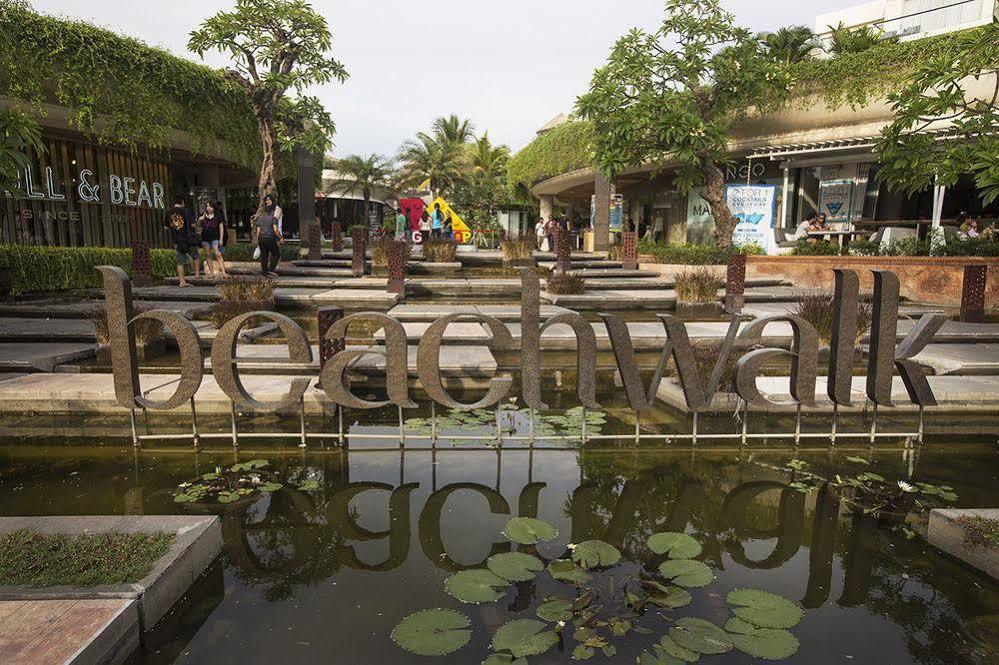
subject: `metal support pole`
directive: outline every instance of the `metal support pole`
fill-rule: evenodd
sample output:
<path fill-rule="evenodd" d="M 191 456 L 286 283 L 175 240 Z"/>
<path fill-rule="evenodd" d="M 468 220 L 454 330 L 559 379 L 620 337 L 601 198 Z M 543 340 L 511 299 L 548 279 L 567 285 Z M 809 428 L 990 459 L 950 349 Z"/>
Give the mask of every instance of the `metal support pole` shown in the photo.
<path fill-rule="evenodd" d="M 742 417 L 741 430 L 740 445 L 745 447 L 747 439 L 748 407 L 748 403 L 746 400 L 742 400 Z"/>
<path fill-rule="evenodd" d="M 130 409 L 130 418 L 132 438 L 133 446 L 137 448 L 140 444 L 137 433 L 136 426 L 136 422 L 135 411 L 134 407 Z"/>
<path fill-rule="evenodd" d="M 587 414 L 585 405 L 582 408 L 582 422 L 581 442 L 584 446 L 587 441 Z"/>
<path fill-rule="evenodd" d="M 238 449 L 239 444 L 238 441 L 238 437 L 236 419 L 236 409 L 234 401 L 230 401 L 231 409 L 231 429 L 232 445 L 234 449 Z"/>
<path fill-rule="evenodd" d="M 795 428 L 794 435 L 794 445 L 797 446 L 800 444 L 801 432 L 801 410 L 802 408 L 800 402 L 797 402 L 796 405 Z"/>
<path fill-rule="evenodd" d="M 869 441 L 871 445 L 874 445 L 876 437 L 877 428 L 878 412 L 878 404 L 874 401 L 872 411 L 872 419 L 869 436 Z"/>
<path fill-rule="evenodd" d="M 192 435 L 193 445 L 196 450 L 200 447 L 200 437 L 198 432 L 195 402 L 193 396 L 190 400 L 192 423 Z"/>
<path fill-rule="evenodd" d="M 529 447 L 533 449 L 535 442 L 535 432 L 534 419 L 535 411 L 533 407 L 529 409 Z"/>
<path fill-rule="evenodd" d="M 918 407 L 918 427 L 917 440 L 919 444 L 922 444 L 924 439 L 924 408 L 921 403 Z"/>
<path fill-rule="evenodd" d="M 497 402 L 495 412 L 495 419 L 497 439 L 498 448 L 502 448 L 503 442 L 503 436 L 501 420 L 501 413 L 500 404 Z"/>
<path fill-rule="evenodd" d="M 344 430 L 343 421 L 343 413 L 342 406 L 338 404 L 337 406 L 338 428 L 338 440 L 340 445 L 343 446 L 345 442 Z"/>
<path fill-rule="evenodd" d="M 435 402 L 431 401 L 431 435 L 432 447 L 436 449 L 437 439 L 436 414 L 436 409 Z"/>
<path fill-rule="evenodd" d="M 304 395 L 300 399 L 300 439 L 299 448 L 305 449 L 307 445 L 306 442 L 307 437 L 306 433 L 305 414 Z"/>
<path fill-rule="evenodd" d="M 400 449 L 404 449 L 405 445 L 405 433 L 402 407 L 398 405 L 399 434 L 399 445 Z"/>
<path fill-rule="evenodd" d="M 833 407 L 832 417 L 831 432 L 831 445 L 835 446 L 837 434 L 838 404 L 834 402 Z"/>
<path fill-rule="evenodd" d="M 697 445 L 698 425 L 698 412 L 694 410 L 693 414 L 692 425 L 692 445 Z"/>
<path fill-rule="evenodd" d="M 636 410 L 635 415 L 635 446 L 638 446 L 640 443 L 640 412 Z"/>

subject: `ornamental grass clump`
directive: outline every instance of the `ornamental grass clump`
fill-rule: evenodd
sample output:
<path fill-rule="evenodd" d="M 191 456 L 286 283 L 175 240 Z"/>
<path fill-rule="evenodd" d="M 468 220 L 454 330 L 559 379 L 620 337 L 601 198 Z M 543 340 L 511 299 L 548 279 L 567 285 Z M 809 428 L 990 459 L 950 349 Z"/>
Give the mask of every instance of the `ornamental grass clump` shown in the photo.
<path fill-rule="evenodd" d="M 675 288 L 679 302 L 690 304 L 714 303 L 717 299 L 717 291 L 724 285 L 716 271 L 708 267 L 700 267 L 680 271 L 675 278 Z"/>
<path fill-rule="evenodd" d="M 814 326 L 818 334 L 820 344 L 827 346 L 831 341 L 833 326 L 833 305 L 834 295 L 827 293 L 814 293 L 810 294 L 802 294 L 791 310 L 791 314 L 807 321 Z M 856 344 L 869 332 L 872 322 L 873 308 L 871 302 L 858 301 L 857 318 L 857 329 Z"/>
<path fill-rule="evenodd" d="M 561 273 L 553 271 L 546 277 L 546 291 L 552 294 L 563 295 L 575 295 L 584 293 L 586 290 L 585 281 L 581 276 L 571 273 Z"/>
<path fill-rule="evenodd" d="M 373 244 L 371 250 L 372 267 L 387 268 L 389 264 L 389 258 L 392 246 L 395 241 L 393 237 L 389 236 L 385 236 Z M 408 243 L 404 243 L 403 248 L 403 261 L 409 261 L 411 254 L 411 247 Z"/>
<path fill-rule="evenodd" d="M 221 297 L 220 301 L 212 306 L 209 316 L 209 320 L 215 327 L 220 328 L 230 320 L 244 313 L 263 310 L 268 311 L 273 309 L 274 305 L 273 293 L 274 281 L 260 277 L 244 277 L 231 279 L 218 285 L 218 289 Z"/>
<path fill-rule="evenodd" d="M 512 239 L 508 238 L 501 241 L 500 245 L 503 255 L 505 261 L 521 261 L 533 258 L 534 243 L 531 239 L 524 237 L 520 237 Z"/>
<path fill-rule="evenodd" d="M 434 263 L 451 263 L 455 261 L 457 250 L 457 245 L 455 242 L 441 238 L 432 238 L 426 239 L 423 243 L 423 257 L 424 261 Z"/>
<path fill-rule="evenodd" d="M 159 320 L 144 318 L 136 321 L 132 325 L 134 331 L 136 343 L 141 346 L 159 340 L 163 335 L 164 324 Z M 110 343 L 110 337 L 106 307 L 100 305 L 89 312 L 88 317 L 94 326 L 96 340 L 99 345 L 106 346 Z M 133 307 L 133 315 L 137 316 L 157 308 L 136 303 Z"/>

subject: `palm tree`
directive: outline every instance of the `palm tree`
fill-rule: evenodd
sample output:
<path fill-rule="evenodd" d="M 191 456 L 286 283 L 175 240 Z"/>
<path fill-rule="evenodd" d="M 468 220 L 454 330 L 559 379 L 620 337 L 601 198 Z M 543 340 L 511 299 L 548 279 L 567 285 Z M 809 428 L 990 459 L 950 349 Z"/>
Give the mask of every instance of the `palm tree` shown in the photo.
<path fill-rule="evenodd" d="M 432 198 L 452 187 L 462 176 L 464 161 L 460 144 L 440 140 L 421 131 L 414 140 L 408 140 L 403 144 L 398 158 L 401 163 L 401 180 L 404 185 L 417 187 L 428 180 Z"/>
<path fill-rule="evenodd" d="M 772 33 L 762 33 L 761 39 L 770 57 L 774 60 L 787 65 L 806 60 L 811 58 L 811 53 L 816 45 L 816 38 L 814 32 L 806 26 L 786 26 Z"/>
<path fill-rule="evenodd" d="M 842 21 L 836 26 L 828 26 L 830 33 L 830 39 L 826 49 L 833 57 L 865 51 L 884 42 L 898 41 L 898 36 L 885 37 L 871 26 L 867 25 L 852 29 L 846 27 Z"/>
<path fill-rule="evenodd" d="M 336 173 L 331 192 L 339 192 L 345 194 L 360 192 L 363 197 L 364 205 L 362 224 L 367 226 L 369 216 L 371 196 L 375 187 L 383 185 L 392 175 L 392 166 L 382 155 L 372 154 L 366 157 L 354 154 L 332 162 Z"/>
<path fill-rule="evenodd" d="M 510 156 L 510 149 L 507 145 L 493 146 L 488 137 L 488 132 L 486 132 L 470 146 L 470 161 L 475 172 L 484 175 L 494 178 L 502 177 L 508 160 Z"/>
<path fill-rule="evenodd" d="M 467 143 L 474 139 L 474 124 L 468 119 L 460 119 L 455 113 L 447 117 L 438 117 L 434 122 L 432 126 L 432 131 L 435 139 L 439 142 L 453 144 L 462 144 Z"/>
<path fill-rule="evenodd" d="M 23 111 L 12 108 L 0 109 L 0 190 L 16 191 L 19 187 L 19 179 L 24 170 L 30 166 L 29 151 L 39 155 L 46 151 L 42 140 L 40 126 L 33 118 Z"/>

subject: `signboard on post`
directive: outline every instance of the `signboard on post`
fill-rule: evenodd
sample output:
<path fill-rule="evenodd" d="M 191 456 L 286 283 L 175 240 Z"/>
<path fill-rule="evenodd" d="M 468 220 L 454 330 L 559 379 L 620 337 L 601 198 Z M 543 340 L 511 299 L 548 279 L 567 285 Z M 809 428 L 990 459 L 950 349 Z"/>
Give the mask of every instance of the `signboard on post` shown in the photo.
<path fill-rule="evenodd" d="M 762 247 L 770 254 L 775 250 L 775 242 L 773 230 L 775 217 L 776 185 L 726 185 L 726 201 L 732 215 L 738 220 L 733 235 L 733 243 L 737 244 L 754 243 Z"/>
<path fill-rule="evenodd" d="M 840 223 L 849 222 L 851 218 L 854 181 L 850 180 L 821 181 L 819 189 L 819 212 L 826 214 L 826 223 Z"/>

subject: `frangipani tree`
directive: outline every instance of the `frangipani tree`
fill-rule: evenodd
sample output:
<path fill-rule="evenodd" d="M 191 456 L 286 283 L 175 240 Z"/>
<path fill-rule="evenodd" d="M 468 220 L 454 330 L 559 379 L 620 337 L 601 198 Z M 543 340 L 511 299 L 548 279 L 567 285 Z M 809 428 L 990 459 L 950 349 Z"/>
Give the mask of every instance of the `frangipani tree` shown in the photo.
<path fill-rule="evenodd" d="M 347 79 L 345 66 L 330 55 L 332 36 L 325 19 L 303 0 L 237 0 L 234 10 L 220 12 L 205 21 L 199 29 L 191 33 L 188 48 L 200 56 L 212 50 L 230 54 L 234 64 L 227 74 L 245 89 L 256 117 L 261 138 L 262 160 L 259 177 L 259 194 L 261 198 L 275 190 L 277 153 L 280 139 L 285 147 L 299 140 L 308 149 L 316 151 L 334 130 L 332 120 L 316 99 L 302 94 L 309 86 Z M 286 97 L 291 90 L 297 94 L 297 100 Z"/>
<path fill-rule="evenodd" d="M 634 29 L 617 41 L 606 64 L 594 72 L 589 91 L 577 99 L 577 113 L 593 123 L 593 146 L 596 166 L 611 178 L 626 168 L 650 162 L 661 168 L 675 167 L 674 183 L 681 192 L 703 184 L 703 195 L 715 220 L 715 241 L 718 246 L 730 247 L 736 222 L 725 201 L 723 165 L 728 161 L 728 133 L 734 123 L 766 100 L 780 100 L 789 85 L 788 65 L 768 57 L 761 42 L 746 29 L 735 27 L 732 15 L 721 8 L 719 0 L 667 0 L 663 21 L 656 31 Z"/>

